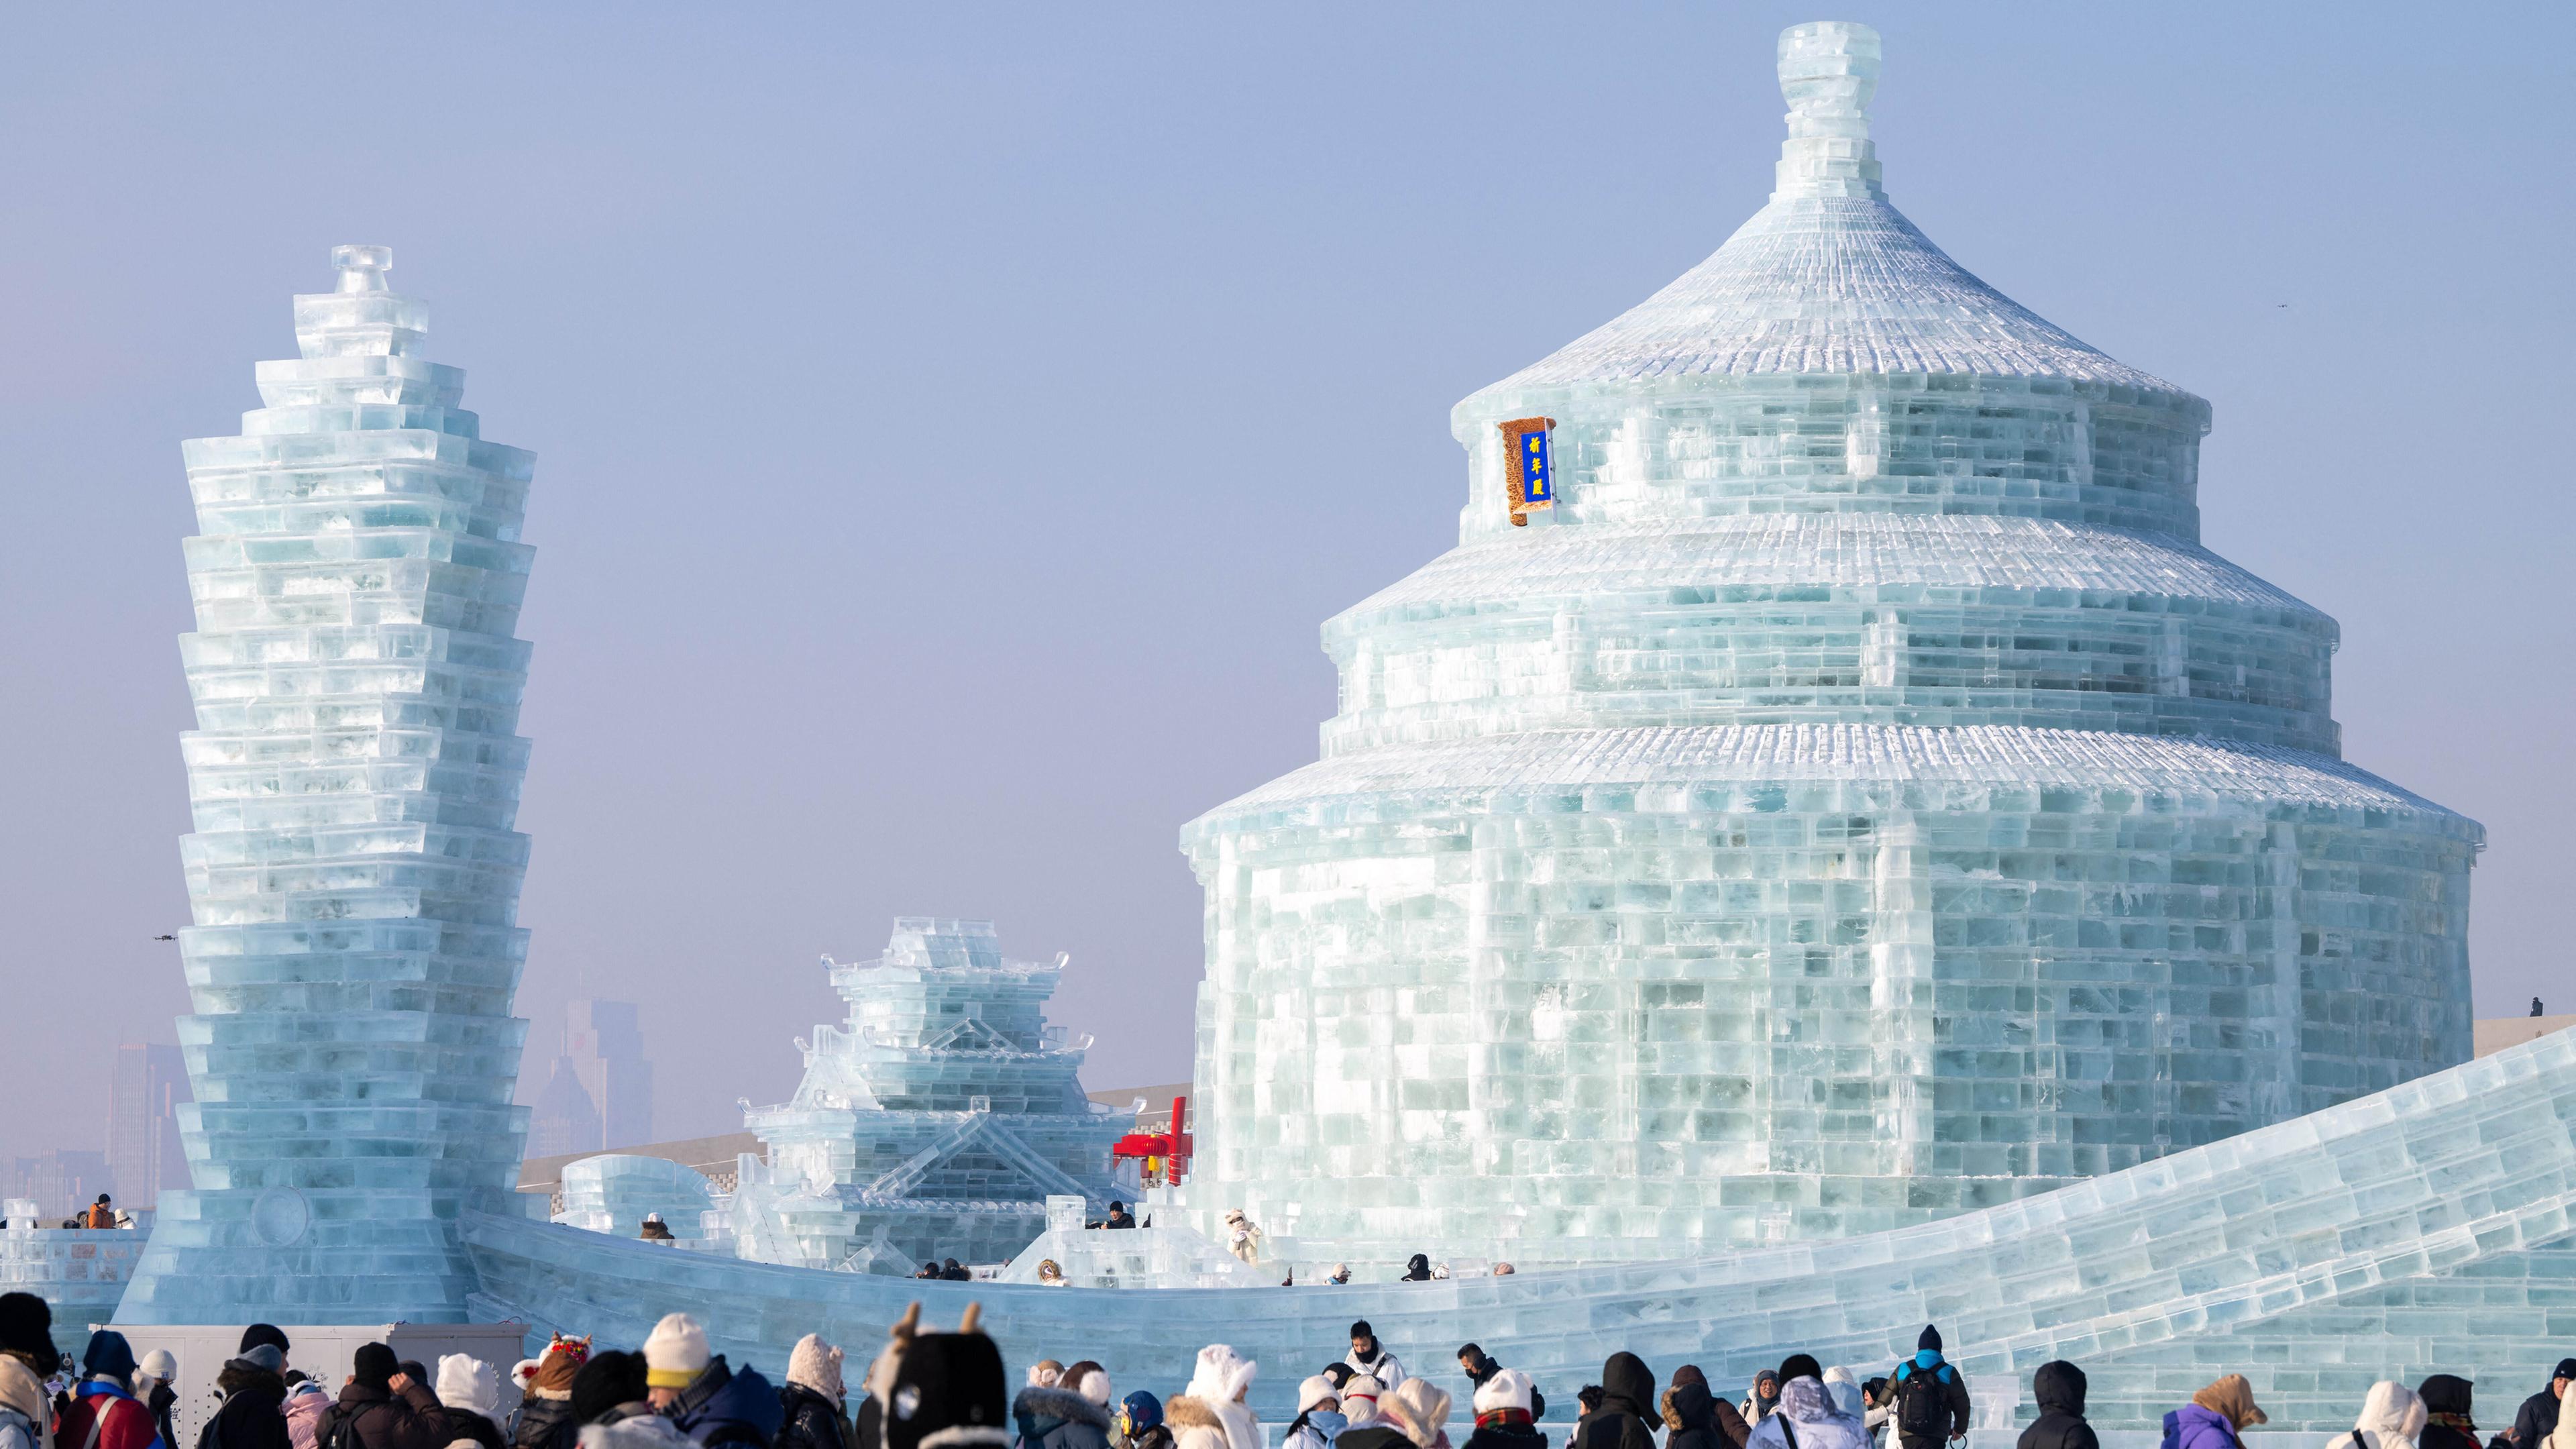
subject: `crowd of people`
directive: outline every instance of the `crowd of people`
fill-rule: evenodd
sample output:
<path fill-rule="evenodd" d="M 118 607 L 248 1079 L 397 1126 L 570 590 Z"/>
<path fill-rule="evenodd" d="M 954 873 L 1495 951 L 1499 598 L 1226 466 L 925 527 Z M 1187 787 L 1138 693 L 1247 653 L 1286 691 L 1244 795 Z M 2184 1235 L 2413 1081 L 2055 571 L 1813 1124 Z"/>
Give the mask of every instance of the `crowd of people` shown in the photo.
<path fill-rule="evenodd" d="M 855 1386 L 844 1381 L 844 1350 L 810 1333 L 793 1346 L 780 1384 L 711 1350 L 705 1326 L 687 1313 L 666 1314 L 633 1352 L 562 1336 L 506 1374 L 463 1353 L 441 1356 L 434 1370 L 377 1341 L 359 1346 L 337 1390 L 292 1367 L 293 1345 L 277 1327 L 252 1324 L 215 1380 L 220 1401 L 189 1449 L 1265 1449 L 1267 1437 L 1248 1404 L 1259 1366 L 1226 1344 L 1201 1348 L 1185 1386 L 1167 1399 L 1141 1387 L 1121 1395 L 1101 1362 L 1040 1360 L 1011 1394 L 1001 1356 L 970 1305 L 954 1332 L 924 1331 L 916 1303 Z M 1914 1354 L 1875 1378 L 1797 1352 L 1755 1375 L 1740 1401 L 1720 1392 L 1698 1365 L 1681 1365 L 1662 1381 L 1636 1353 L 1616 1352 L 1576 1395 L 1580 1410 L 1560 1449 L 1944 1449 L 1963 1440 L 1973 1419 L 1966 1380 L 1927 1324 Z M 1549 1449 L 1546 1397 L 1528 1373 L 1504 1366 L 1476 1342 L 1460 1346 L 1454 1360 L 1472 1392 L 1453 1439 L 1453 1395 L 1407 1365 L 1362 1321 L 1351 1323 L 1347 1351 L 1300 1380 L 1279 1449 Z M 94 1330 L 76 1363 L 56 1353 L 46 1302 L 25 1292 L 0 1295 L 0 1449 L 179 1449 L 172 1422 L 177 1367 L 166 1350 L 139 1359 L 121 1332 Z M 2327 1449 L 2576 1449 L 2576 1416 L 2559 1413 L 2576 1368 L 2568 1358 L 2492 1439 L 2479 1438 L 2469 1379 L 2437 1373 L 2413 1388 L 2388 1380 L 2368 1390 L 2352 1428 Z M 2267 1421 L 2245 1376 L 2227 1373 L 2163 1416 L 2163 1449 L 2242 1449 L 2242 1432 Z M 2100 1449 L 2085 1416 L 2087 1378 L 2074 1363 L 2041 1364 L 2030 1385 L 2038 1417 L 2020 1433 L 2017 1449 Z"/>

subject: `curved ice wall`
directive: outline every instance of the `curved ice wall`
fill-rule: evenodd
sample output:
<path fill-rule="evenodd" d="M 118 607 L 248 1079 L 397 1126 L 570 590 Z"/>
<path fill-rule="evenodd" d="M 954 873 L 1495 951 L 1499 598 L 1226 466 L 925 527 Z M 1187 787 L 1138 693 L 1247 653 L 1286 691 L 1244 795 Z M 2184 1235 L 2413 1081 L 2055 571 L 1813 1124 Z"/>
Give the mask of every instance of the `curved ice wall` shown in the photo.
<path fill-rule="evenodd" d="M 1872 1231 L 1986 1206 L 2313 1110 L 2467 1058 L 2467 880 L 2481 828 L 2342 762 L 2328 694 L 2334 620 L 2200 547 L 2195 489 L 2206 402 L 2083 344 L 1967 274 L 1885 201 L 1866 119 L 1880 48 L 1868 27 L 1827 22 L 1785 31 L 1779 53 L 1789 126 L 1772 201 L 1701 265 L 1628 313 L 1456 407 L 1470 478 L 1459 547 L 1324 626 L 1342 692 L 1319 762 L 1210 812 L 1183 833 L 1206 893 L 1208 969 L 1199 1000 L 1197 1209 L 1246 1206 L 1287 1256 L 1393 1263 L 1416 1249 L 1537 1266 Z M 1514 527 L 1506 507 L 1501 421 L 1555 418 L 1559 502 Z"/>
<path fill-rule="evenodd" d="M 426 308 L 386 289 L 387 248 L 339 247 L 337 291 L 294 298 L 298 359 L 257 365 L 262 408 L 246 413 L 242 434 L 183 445 L 201 532 L 185 546 L 198 629 L 181 643 L 199 728 L 183 738 L 195 830 L 182 844 L 194 921 L 180 942 L 195 1014 L 179 1023 L 196 1102 L 178 1109 L 195 1191 L 163 1195 L 158 1225 L 118 1317 L 132 1323 L 457 1321 L 474 1280 L 454 1228 L 460 1206 L 503 1204 L 519 1163 L 527 1111 L 510 1103 L 526 1023 L 509 1015 L 527 941 L 514 919 L 529 843 L 512 828 L 529 746 L 515 732 L 530 646 L 513 637 L 532 550 L 518 540 L 533 455 L 480 439 L 477 416 L 459 409 L 463 372 L 421 358 Z"/>

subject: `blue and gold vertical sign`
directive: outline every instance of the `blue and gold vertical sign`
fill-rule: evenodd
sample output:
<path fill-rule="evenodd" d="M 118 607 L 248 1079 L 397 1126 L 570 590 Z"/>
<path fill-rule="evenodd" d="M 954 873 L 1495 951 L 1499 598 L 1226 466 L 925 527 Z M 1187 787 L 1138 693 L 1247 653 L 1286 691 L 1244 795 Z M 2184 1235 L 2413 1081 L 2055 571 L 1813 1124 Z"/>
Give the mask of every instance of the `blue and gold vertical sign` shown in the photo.
<path fill-rule="evenodd" d="M 1526 526 L 1530 511 L 1552 507 L 1555 495 L 1552 444 L 1553 418 L 1538 417 L 1513 420 L 1497 424 L 1504 438 L 1506 469 L 1506 497 L 1511 523 L 1517 527 Z"/>

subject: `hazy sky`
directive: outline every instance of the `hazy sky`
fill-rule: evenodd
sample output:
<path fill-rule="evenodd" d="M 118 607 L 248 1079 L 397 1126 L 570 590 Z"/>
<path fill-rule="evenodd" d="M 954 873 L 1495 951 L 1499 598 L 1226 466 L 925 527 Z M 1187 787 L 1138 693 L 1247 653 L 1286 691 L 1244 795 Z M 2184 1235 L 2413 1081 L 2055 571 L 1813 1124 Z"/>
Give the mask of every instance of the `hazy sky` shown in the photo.
<path fill-rule="evenodd" d="M 168 1038 L 186 1003 L 175 948 L 146 939 L 185 923 L 181 537 L 194 531 L 177 441 L 236 430 L 256 359 L 290 356 L 289 294 L 329 288 L 331 244 L 387 243 L 493 439 L 536 450 L 527 783 L 530 1069 L 541 1075 L 571 996 L 641 1000 L 665 1135 L 726 1130 L 794 1085 L 792 1037 L 837 1014 L 815 958 L 873 953 L 898 912 L 993 917 L 1014 955 L 1073 954 L 1055 1016 L 1100 1038 L 1085 1078 L 1097 1088 L 1186 1076 L 1200 896 L 1174 842 L 1184 820 L 1310 758 L 1334 692 L 1316 626 L 1452 542 L 1465 479 L 1448 407 L 1618 312 L 1703 258 L 1764 201 L 1781 132 L 1773 37 L 1795 20 L 1855 17 L 1886 34 L 1875 128 L 1891 197 L 1964 265 L 2081 338 L 2213 400 L 2202 491 L 2208 544 L 2341 618 L 2336 700 L 2350 759 L 2486 822 L 2472 937 L 2482 1014 L 2575 994 L 2557 921 L 2576 862 L 2569 746 L 2570 106 L 2576 6 L 1318 5 L 1275 6 L 551 7 L 21 7 L 0 86 L 0 447 L 9 513 L 0 578 L 0 872 L 11 1024 L 0 1152 L 98 1145 L 113 1042 Z"/>

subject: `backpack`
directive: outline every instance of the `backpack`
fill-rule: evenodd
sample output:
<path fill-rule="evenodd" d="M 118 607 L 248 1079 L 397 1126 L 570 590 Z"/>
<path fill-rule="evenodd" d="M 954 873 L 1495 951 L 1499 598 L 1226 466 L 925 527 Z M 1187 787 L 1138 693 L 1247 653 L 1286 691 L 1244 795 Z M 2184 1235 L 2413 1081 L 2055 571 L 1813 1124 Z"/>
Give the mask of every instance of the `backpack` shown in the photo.
<path fill-rule="evenodd" d="M 1927 1372 L 1912 1364 L 1898 1383 L 1894 1416 L 1900 1436 L 1905 1439 L 1944 1440 L 1950 1436 L 1953 1420 L 1945 1389 L 1953 1371 L 1946 1362 Z"/>

